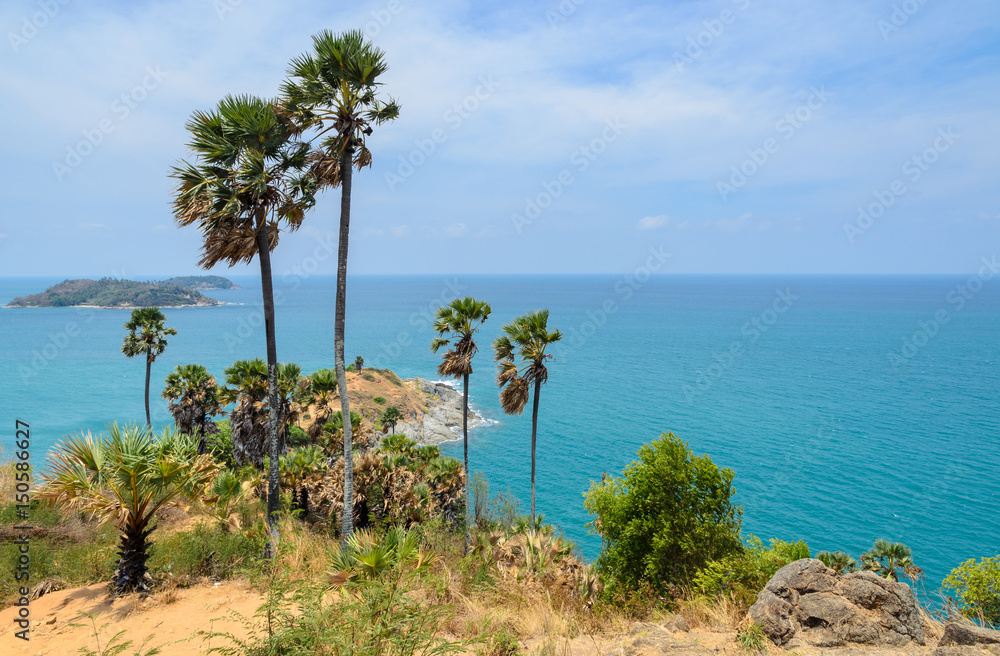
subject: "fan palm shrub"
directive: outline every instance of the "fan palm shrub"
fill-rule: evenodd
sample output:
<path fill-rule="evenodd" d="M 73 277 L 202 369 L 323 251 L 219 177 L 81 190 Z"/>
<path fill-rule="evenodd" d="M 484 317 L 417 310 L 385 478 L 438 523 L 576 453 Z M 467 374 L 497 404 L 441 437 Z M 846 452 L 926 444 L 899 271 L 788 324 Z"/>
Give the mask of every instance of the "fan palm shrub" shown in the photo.
<path fill-rule="evenodd" d="M 149 591 L 146 562 L 151 544 L 149 537 L 155 529 L 155 515 L 158 510 L 181 499 L 201 499 L 218 466 L 209 455 L 199 455 L 196 437 L 167 430 L 155 438 L 146 427 L 131 425 L 120 427 L 114 423 L 107 433 L 95 437 L 90 434 L 70 436 L 57 443 L 50 454 L 48 470 L 40 477 L 41 487 L 37 498 L 63 508 L 77 510 L 93 515 L 102 523 L 112 524 L 120 531 L 119 560 L 112 582 L 115 594 Z"/>
<path fill-rule="evenodd" d="M 204 366 L 196 364 L 176 365 L 176 369 L 166 377 L 162 397 L 169 401 L 169 410 L 174 419 L 178 432 L 199 436 L 199 453 L 205 453 L 207 436 L 219 433 L 220 429 L 210 417 L 222 413 L 220 390 L 216 380 Z"/>

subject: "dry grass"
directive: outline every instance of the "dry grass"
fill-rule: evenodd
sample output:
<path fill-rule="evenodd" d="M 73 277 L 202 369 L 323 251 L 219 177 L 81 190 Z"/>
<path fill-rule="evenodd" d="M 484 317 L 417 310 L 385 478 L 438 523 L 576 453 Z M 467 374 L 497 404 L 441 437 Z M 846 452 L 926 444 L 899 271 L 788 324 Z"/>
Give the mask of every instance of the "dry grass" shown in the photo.
<path fill-rule="evenodd" d="M 729 631 L 738 631 L 747 613 L 747 607 L 729 595 L 713 599 L 697 596 L 686 597 L 677 602 L 677 613 L 685 618 L 692 630 L 705 629 L 723 629 Z"/>

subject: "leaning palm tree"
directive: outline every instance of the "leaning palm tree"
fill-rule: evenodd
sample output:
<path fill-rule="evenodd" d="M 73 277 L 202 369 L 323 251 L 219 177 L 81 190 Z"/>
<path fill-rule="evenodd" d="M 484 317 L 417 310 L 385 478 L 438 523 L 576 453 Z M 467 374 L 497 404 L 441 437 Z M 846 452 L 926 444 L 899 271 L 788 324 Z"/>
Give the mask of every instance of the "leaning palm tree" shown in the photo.
<path fill-rule="evenodd" d="M 440 375 L 463 379 L 463 446 L 466 487 L 465 492 L 466 507 L 465 518 L 465 550 L 467 554 L 471 544 L 472 511 L 468 451 L 468 413 L 469 377 L 473 370 L 471 362 L 478 348 L 473 339 L 474 335 L 491 313 L 491 306 L 486 302 L 471 297 L 453 300 L 449 305 L 438 308 L 434 328 L 438 335 L 431 343 L 431 350 L 436 354 L 443 346 L 448 346 L 452 335 L 456 340 L 454 346 L 445 353 L 437 370 Z"/>
<path fill-rule="evenodd" d="M 145 394 L 145 409 L 147 426 L 151 431 L 149 396 L 151 365 L 159 355 L 163 353 L 167 345 L 166 336 L 172 336 L 177 334 L 176 329 L 165 327 L 166 316 L 156 307 L 144 307 L 133 309 L 129 321 L 123 326 L 128 332 L 123 341 L 122 352 L 128 359 L 144 353 L 146 359 Z"/>
<path fill-rule="evenodd" d="M 198 225 L 204 240 L 200 265 L 208 269 L 221 262 L 234 266 L 258 258 L 261 272 L 268 377 L 270 460 L 268 479 L 268 522 L 271 533 L 268 552 L 275 553 L 278 538 L 277 519 L 279 495 L 279 455 L 278 380 L 272 279 L 270 254 L 277 244 L 280 226 L 292 231 L 299 227 L 305 211 L 314 204 L 315 180 L 304 173 L 308 146 L 291 141 L 295 131 L 276 111 L 272 103 L 252 96 L 227 96 L 213 111 L 194 113 L 186 126 L 192 136 L 189 146 L 199 160 L 197 166 L 182 161 L 170 174 L 178 180 L 173 206 L 176 222 L 181 226 Z"/>
<path fill-rule="evenodd" d="M 118 562 L 113 582 L 115 594 L 148 591 L 146 562 L 149 557 L 149 536 L 156 528 L 154 518 L 159 509 L 182 498 L 199 499 L 218 468 L 210 456 L 197 454 L 197 438 L 167 430 L 155 438 L 146 427 L 132 425 L 121 428 L 116 424 L 110 427 L 109 432 L 96 438 L 90 434 L 67 437 L 55 446 L 50 456 L 50 467 L 40 478 L 41 488 L 37 498 L 59 506 L 92 514 L 102 522 L 114 525 L 121 533 Z"/>
<path fill-rule="evenodd" d="M 178 431 L 199 436 L 199 454 L 205 452 L 207 436 L 216 434 L 221 431 L 210 417 L 222 413 L 220 389 L 215 379 L 204 366 L 196 364 L 178 365 L 166 378 L 162 397 L 169 401 L 169 410 L 174 419 Z"/>
<path fill-rule="evenodd" d="M 536 469 L 535 456 L 540 386 L 547 380 L 549 374 L 544 362 L 554 356 L 545 352 L 547 347 L 561 339 L 563 335 L 557 330 L 549 332 L 547 326 L 549 311 L 544 309 L 519 316 L 510 323 L 503 326 L 504 334 L 494 341 L 495 360 L 498 364 L 497 381 L 500 387 L 500 404 L 507 414 L 521 414 L 529 398 L 532 384 L 534 388 L 532 419 L 531 454 L 531 525 L 535 527 L 535 475 Z M 520 364 L 515 358 L 520 357 Z"/>
<path fill-rule="evenodd" d="M 860 560 L 863 569 L 871 571 L 887 579 L 898 581 L 901 574 L 914 581 L 923 576 L 923 570 L 914 565 L 910 548 L 902 543 L 893 543 L 881 538 L 876 540 L 872 548 L 861 555 Z"/>
<path fill-rule="evenodd" d="M 395 100 L 383 101 L 377 98 L 378 78 L 387 71 L 384 52 L 367 41 L 360 29 L 339 34 L 326 30 L 313 36 L 313 50 L 292 61 L 288 72 L 290 79 L 282 85 L 283 109 L 303 133 L 310 132 L 318 145 L 310 157 L 311 169 L 321 188 L 341 186 L 340 224 L 334 336 L 335 364 L 343 416 L 351 417 L 345 376 L 344 342 L 347 261 L 351 212 L 352 171 L 370 165 L 373 158 L 364 141 L 375 126 L 397 118 L 399 107 Z M 344 455 L 345 507 L 353 507 L 353 480 L 351 424 L 345 421 Z M 353 529 L 353 513 L 344 512 L 342 526 L 342 539 L 347 540 Z"/>

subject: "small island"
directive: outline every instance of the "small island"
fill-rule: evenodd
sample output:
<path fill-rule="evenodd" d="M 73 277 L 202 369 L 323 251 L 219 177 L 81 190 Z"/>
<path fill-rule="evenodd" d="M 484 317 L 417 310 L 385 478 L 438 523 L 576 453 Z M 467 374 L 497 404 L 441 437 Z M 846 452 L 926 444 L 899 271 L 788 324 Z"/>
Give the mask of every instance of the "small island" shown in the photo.
<path fill-rule="evenodd" d="M 241 289 L 241 287 L 225 277 L 212 275 L 205 276 L 180 276 L 161 281 L 159 284 L 164 285 L 173 285 L 201 291 L 208 290 L 224 290 Z"/>
<path fill-rule="evenodd" d="M 160 282 L 143 282 L 105 277 L 98 280 L 82 279 L 66 280 L 38 294 L 15 298 L 7 304 L 6 308 L 45 307 L 86 307 L 128 309 L 140 307 L 200 307 L 217 306 L 223 304 L 200 293 L 194 285 L 200 285 L 200 289 L 231 289 L 236 287 L 230 280 L 216 276 L 174 278 Z M 187 285 L 180 285 L 175 281 L 186 281 Z"/>

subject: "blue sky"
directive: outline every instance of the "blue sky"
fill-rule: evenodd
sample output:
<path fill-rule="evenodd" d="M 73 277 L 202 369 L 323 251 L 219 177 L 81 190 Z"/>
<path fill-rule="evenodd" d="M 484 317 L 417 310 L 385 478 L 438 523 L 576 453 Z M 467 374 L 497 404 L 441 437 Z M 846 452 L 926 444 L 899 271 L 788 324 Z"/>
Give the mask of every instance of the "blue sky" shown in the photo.
<path fill-rule="evenodd" d="M 661 273 L 965 273 L 1000 251 L 1000 3 L 991 0 L 939 3 L 927 0 L 815 2 L 735 0 L 638 3 L 564 0 L 560 3 L 381 0 L 372 3 L 272 2 L 261 0 L 139 1 L 17 0 L 0 7 L 5 36 L 0 74 L 5 91 L 0 275 L 156 277 L 197 272 L 198 231 L 172 225 L 170 166 L 187 156 L 185 122 L 193 110 L 208 109 L 227 93 L 276 94 L 289 60 L 307 50 L 315 31 L 360 28 L 388 54 L 384 90 L 402 103 L 401 117 L 369 138 L 375 164 L 355 178 L 350 271 L 361 274 L 520 273 L 621 273 L 643 265 L 651 248 L 672 253 Z M 276 276 L 304 267 L 312 273 L 334 273 L 339 191 L 326 194 L 298 233 L 283 236 L 273 261 Z M 255 265 L 215 273 L 257 273 Z"/>

